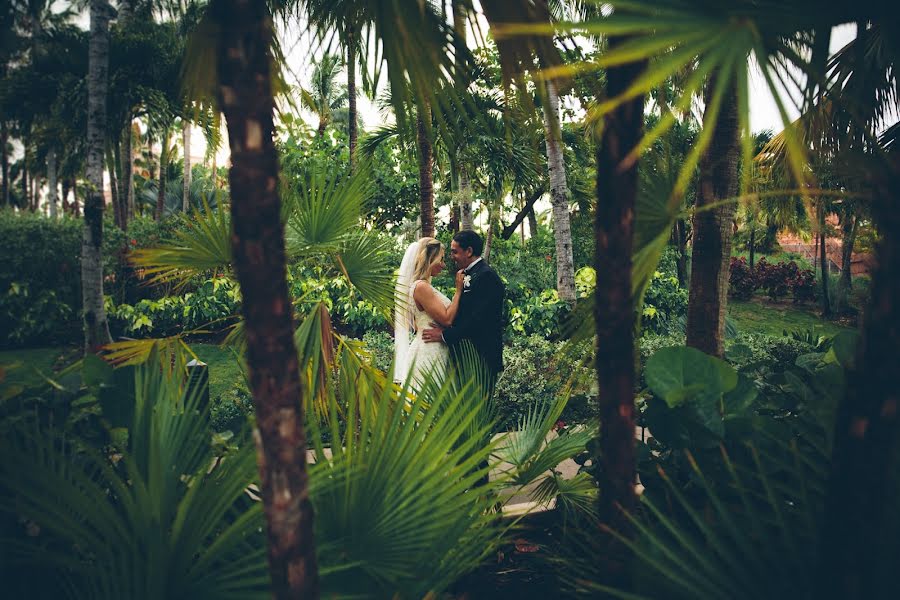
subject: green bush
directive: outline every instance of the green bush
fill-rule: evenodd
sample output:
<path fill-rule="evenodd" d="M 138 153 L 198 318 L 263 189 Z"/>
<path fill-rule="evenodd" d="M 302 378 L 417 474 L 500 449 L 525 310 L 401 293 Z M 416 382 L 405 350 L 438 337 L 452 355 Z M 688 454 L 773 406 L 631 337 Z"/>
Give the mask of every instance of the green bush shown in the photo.
<path fill-rule="evenodd" d="M 252 398 L 249 392 L 245 387 L 241 386 L 232 389 L 213 401 L 210 413 L 210 424 L 213 431 L 218 432 L 230 431 L 238 435 L 246 428 L 249 420 L 253 414 Z"/>
<path fill-rule="evenodd" d="M 0 330 L 11 332 L 0 344 L 15 347 L 52 342 L 69 343 L 77 340 L 81 334 L 81 266 L 80 261 L 83 221 L 66 215 L 54 220 L 26 211 L 0 210 L 0 306 Z M 111 215 L 107 215 L 104 224 L 102 252 L 104 272 L 104 292 L 120 303 L 128 296 L 133 304 L 142 298 L 154 297 L 162 292 L 156 288 L 144 286 L 123 262 L 125 249 L 150 246 L 170 238 L 178 224 L 173 220 L 157 223 L 151 219 L 139 217 L 130 222 L 128 235 L 113 224 Z"/>
<path fill-rule="evenodd" d="M 362 336 L 362 340 L 372 357 L 372 365 L 383 372 L 387 373 L 390 369 L 394 358 L 394 345 L 392 336 L 386 332 L 380 331 L 368 331 Z"/>
<path fill-rule="evenodd" d="M 494 397 L 495 406 L 498 417 L 497 430 L 505 430 L 515 428 L 522 417 L 562 391 L 566 383 L 574 376 L 579 376 L 578 383 L 573 389 L 573 394 L 561 418 L 563 421 L 580 422 L 587 420 L 592 412 L 589 405 L 593 400 L 591 379 L 587 369 L 579 366 L 576 352 L 562 352 L 560 343 L 550 342 L 537 334 L 525 337 L 515 338 L 512 344 L 504 348 L 504 358 L 505 368 L 497 382 Z"/>
<path fill-rule="evenodd" d="M 233 323 L 235 316 L 240 312 L 240 291 L 238 286 L 233 280 L 223 277 L 215 277 L 205 281 L 193 292 L 186 293 L 182 296 L 166 296 L 157 300 L 144 299 L 133 305 L 125 304 L 116 305 L 107 297 L 107 311 L 113 332 L 131 337 L 159 337 L 172 335 L 185 331 L 200 329 L 211 331 L 219 331 Z"/>

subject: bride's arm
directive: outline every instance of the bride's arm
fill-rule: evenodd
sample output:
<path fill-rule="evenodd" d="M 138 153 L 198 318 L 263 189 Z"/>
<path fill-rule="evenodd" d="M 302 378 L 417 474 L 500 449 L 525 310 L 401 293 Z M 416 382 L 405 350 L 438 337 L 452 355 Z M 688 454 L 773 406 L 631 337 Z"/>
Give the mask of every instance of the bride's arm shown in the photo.
<path fill-rule="evenodd" d="M 435 322 L 444 327 L 449 327 L 453 322 L 456 316 L 462 292 L 463 282 L 463 276 L 460 271 L 456 278 L 456 291 L 450 304 L 445 306 L 432 286 L 424 282 L 417 284 L 413 294 L 414 299 L 422 308 Z"/>

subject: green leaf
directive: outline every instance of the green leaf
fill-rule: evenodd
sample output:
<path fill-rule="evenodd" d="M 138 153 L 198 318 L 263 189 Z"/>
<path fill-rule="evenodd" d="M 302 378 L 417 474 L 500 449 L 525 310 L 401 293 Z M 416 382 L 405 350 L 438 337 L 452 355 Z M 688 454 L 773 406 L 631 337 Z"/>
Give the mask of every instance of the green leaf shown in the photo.
<path fill-rule="evenodd" d="M 648 384 L 652 391 L 664 399 L 672 407 L 677 406 L 692 398 L 721 398 L 721 395 L 734 389 L 738 381 L 737 372 L 725 362 L 707 355 L 700 351 L 689 347 L 671 347 L 658 350 L 648 361 L 645 370 L 645 376 Z"/>

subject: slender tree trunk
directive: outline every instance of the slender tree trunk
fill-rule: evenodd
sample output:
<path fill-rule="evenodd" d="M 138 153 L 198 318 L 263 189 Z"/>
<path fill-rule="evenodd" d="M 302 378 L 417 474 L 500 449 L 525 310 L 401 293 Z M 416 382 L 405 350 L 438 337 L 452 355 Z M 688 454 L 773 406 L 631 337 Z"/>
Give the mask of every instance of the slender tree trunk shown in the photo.
<path fill-rule="evenodd" d="M 750 234 L 749 245 L 749 258 L 750 268 L 752 272 L 754 268 L 755 252 L 755 232 L 756 234 L 755 228 L 751 228 Z"/>
<path fill-rule="evenodd" d="M 76 218 L 81 216 L 81 211 L 78 196 L 78 188 L 77 179 L 73 178 L 72 183 L 73 209 L 73 213 Z"/>
<path fill-rule="evenodd" d="M 569 194 L 567 183 L 559 117 L 559 101 L 555 84 L 549 80 L 546 85 L 547 93 L 547 101 L 544 106 L 544 124 L 549 175 L 556 257 L 557 279 L 557 290 L 560 298 L 571 307 L 575 306 L 576 300 L 572 238 L 569 209 Z"/>
<path fill-rule="evenodd" d="M 64 213 L 71 214 L 72 212 L 72 206 L 69 202 L 69 192 L 71 188 L 70 179 L 63 177 L 61 183 L 62 190 L 61 191 L 61 206 Z"/>
<path fill-rule="evenodd" d="M 183 178 L 183 195 L 182 212 L 188 213 L 190 209 L 190 203 L 191 193 L 190 195 L 192 173 L 191 168 L 191 160 L 190 156 L 191 146 L 191 128 L 189 120 L 182 120 L 182 137 L 184 154 L 183 167 L 184 165 Z"/>
<path fill-rule="evenodd" d="M 276 599 L 318 598 L 319 586 L 313 530 L 313 514 L 308 489 L 302 391 L 292 315 L 292 306 L 286 282 L 286 262 L 280 200 L 278 191 L 279 163 L 273 140 L 273 99 L 269 52 L 273 31 L 266 3 L 223 0 L 213 6 L 223 30 L 217 50 L 218 100 L 225 114 L 232 156 L 230 175 L 233 258 L 243 298 L 242 306 L 247 343 L 247 365 L 257 419 L 256 439 L 264 510 L 268 527 L 268 552 L 273 594 Z"/>
<path fill-rule="evenodd" d="M 526 213 L 528 225 L 529 233 L 532 237 L 536 237 L 538 234 L 538 226 L 537 219 L 534 208 L 533 204 L 528 207 Z"/>
<path fill-rule="evenodd" d="M 43 184 L 43 180 L 41 176 L 37 176 L 32 179 L 31 189 L 32 199 L 31 197 L 32 209 L 34 211 L 38 211 L 40 207 L 40 191 Z"/>
<path fill-rule="evenodd" d="M 55 149 L 51 148 L 48 152 L 47 161 L 48 194 L 47 198 L 50 216 L 53 220 L 57 218 L 57 195 L 58 191 L 57 178 L 57 162 Z"/>
<path fill-rule="evenodd" d="M 846 396 L 837 411 L 829 481 L 822 527 L 818 597 L 856 599 L 896 597 L 896 580 L 888 574 L 896 565 L 898 546 L 894 528 L 887 526 L 896 511 L 896 491 L 899 485 L 896 464 L 898 437 L 900 433 L 900 398 L 897 391 L 897 375 L 900 369 L 900 245 L 900 157 L 888 155 L 879 166 L 887 167 L 871 178 L 875 188 L 871 206 L 876 227 L 880 234 L 876 247 L 876 264 L 871 281 L 871 297 L 864 315 L 861 340 L 854 363 L 847 376 Z"/>
<path fill-rule="evenodd" d="M 714 127 L 713 137 L 700 163 L 700 177 L 697 201 L 697 211 L 694 216 L 694 237 L 687 322 L 687 345 L 721 358 L 724 353 L 724 338 L 732 236 L 732 219 L 737 206 L 730 202 L 716 208 L 700 210 L 707 206 L 735 196 L 738 188 L 737 169 L 739 153 L 739 128 L 736 91 L 733 84 L 729 84 L 716 123 L 709 125 Z M 707 83 L 705 105 L 710 106 L 716 78 L 713 74 Z"/>
<path fill-rule="evenodd" d="M 850 213 L 845 213 L 841 222 L 842 232 L 841 265 L 841 271 L 835 301 L 835 310 L 839 313 L 846 312 L 849 308 L 849 295 L 852 288 L 852 259 L 853 249 L 855 242 L 858 220 L 854 214 Z"/>
<path fill-rule="evenodd" d="M 643 125 L 644 97 L 640 96 L 623 104 L 607 115 L 596 157 L 597 162 L 595 236 L 595 264 L 598 280 L 595 292 L 596 354 L 595 362 L 598 387 L 600 434 L 593 453 L 598 466 L 599 500 L 599 517 L 603 525 L 630 538 L 630 527 L 624 513 L 632 511 L 636 505 L 635 483 L 636 477 L 634 382 L 634 306 L 632 298 L 632 254 L 634 215 L 637 192 L 637 164 L 625 167 L 623 160 L 639 141 Z M 611 536 L 605 536 L 599 559 L 605 562 L 604 583 L 618 586 L 627 585 L 629 554 L 626 547 Z M 640 62 L 610 68 L 607 72 L 607 97 L 615 97 L 625 92 L 647 64 Z M 610 49 L 619 46 L 626 38 L 609 39 Z"/>
<path fill-rule="evenodd" d="M 164 214 L 166 194 L 170 144 L 169 133 L 168 126 L 162 131 L 161 146 L 157 200 L 156 204 L 155 217 L 156 221 L 160 221 Z"/>
<path fill-rule="evenodd" d="M 485 240 L 483 255 L 485 260 L 489 262 L 496 223 L 496 214 L 497 212 L 493 203 L 488 205 L 488 225 Z M 498 198 L 496 202 L 498 206 L 502 202 L 502 198 Z"/>
<path fill-rule="evenodd" d="M 357 53 L 357 47 L 358 41 L 356 37 L 357 31 L 352 27 L 348 29 L 346 46 L 347 58 L 347 70 L 348 115 L 349 119 L 348 127 L 349 147 L 350 165 L 351 171 L 355 170 L 356 164 L 356 154 L 358 133 L 357 128 L 357 100 L 356 77 L 356 65 L 355 61 Z"/>
<path fill-rule="evenodd" d="M 95 353 L 111 340 L 104 304 L 101 248 L 103 232 L 103 156 L 106 126 L 106 104 L 109 45 L 108 22 L 113 12 L 106 0 L 90 0 L 90 31 L 88 89 L 87 157 L 86 172 L 88 183 L 88 191 L 84 209 L 84 216 L 81 267 L 84 338 L 85 353 Z"/>
<path fill-rule="evenodd" d="M 528 196 L 524 201 L 524 206 L 517 214 L 513 221 L 504 227 L 501 233 L 501 237 L 505 240 L 510 239 L 518 227 L 523 223 L 526 218 L 530 220 L 534 218 L 533 211 L 534 204 L 544 195 L 544 189 L 537 189 Z M 531 230 L 532 236 L 536 235 L 536 222 L 533 229 Z"/>
<path fill-rule="evenodd" d="M 135 211 L 133 189 L 133 162 L 132 139 L 133 135 L 131 118 L 129 117 L 122 131 L 120 146 L 120 173 L 119 182 L 120 188 L 119 197 L 123 207 L 123 229 L 127 228 L 128 223 L 135 217 Z"/>
<path fill-rule="evenodd" d="M 6 207 L 10 205 L 10 187 L 9 176 L 10 172 L 9 165 L 9 157 L 7 149 L 8 143 L 8 133 L 7 122 L 4 120 L 0 120 L 0 163 L 2 170 L 2 206 Z"/>
<path fill-rule="evenodd" d="M 462 230 L 474 230 L 473 213 L 473 204 L 472 191 L 468 175 L 467 166 L 460 164 L 459 169 L 459 193 L 460 215 L 460 226 Z"/>
<path fill-rule="evenodd" d="M 829 295 L 829 270 L 827 254 L 827 238 L 825 214 L 825 210 L 822 202 L 820 199 L 818 208 L 819 234 L 819 256 L 822 287 L 822 298 L 821 302 L 822 310 L 822 316 L 826 318 L 831 316 L 831 307 Z"/>
<path fill-rule="evenodd" d="M 26 143 L 23 139 L 24 153 L 22 163 L 22 190 L 23 194 L 22 203 L 23 208 L 27 208 L 28 210 L 32 210 L 29 184 L 28 169 L 28 148 Z"/>
<path fill-rule="evenodd" d="M 686 224 L 684 220 L 678 219 L 675 223 L 675 239 L 678 252 L 678 256 L 676 260 L 676 272 L 680 287 L 687 287 L 688 283 L 687 264 L 687 247 Z"/>
<path fill-rule="evenodd" d="M 119 191 L 116 162 L 114 158 L 114 152 L 108 144 L 106 146 L 106 157 L 107 167 L 110 183 L 110 195 L 115 225 L 124 230 L 122 219 L 122 208 L 119 196 Z"/>
<path fill-rule="evenodd" d="M 431 119 L 430 108 L 427 104 L 420 108 L 417 118 L 417 135 L 419 170 L 420 202 L 420 214 L 423 237 L 431 237 L 435 235 L 433 182 L 433 152 L 426 125 Z"/>

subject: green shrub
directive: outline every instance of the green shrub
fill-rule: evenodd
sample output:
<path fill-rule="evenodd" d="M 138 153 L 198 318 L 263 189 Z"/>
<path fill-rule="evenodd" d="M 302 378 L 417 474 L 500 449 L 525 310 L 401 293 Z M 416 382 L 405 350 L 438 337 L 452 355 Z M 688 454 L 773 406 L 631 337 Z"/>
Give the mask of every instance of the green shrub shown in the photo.
<path fill-rule="evenodd" d="M 392 336 L 386 332 L 380 331 L 368 331 L 362 336 L 362 340 L 371 355 L 373 366 L 386 373 L 390 370 L 394 357 L 394 345 Z"/>
<path fill-rule="evenodd" d="M 35 213 L 0 209 L 0 330 L 11 332 L 0 344 L 15 347 L 52 342 L 69 343 L 77 340 L 81 334 L 81 267 L 80 260 L 83 220 L 64 215 L 54 221 Z M 111 215 L 107 215 L 104 224 L 102 254 L 104 271 L 104 292 L 120 303 L 128 296 L 133 304 L 142 298 L 156 297 L 162 292 L 157 288 L 144 286 L 122 262 L 125 249 L 153 245 L 169 238 L 178 224 L 172 220 L 157 223 L 151 219 L 139 217 L 130 223 L 128 235 L 113 224 Z"/>
<path fill-rule="evenodd" d="M 514 429 L 523 416 L 546 401 L 558 395 L 572 376 L 580 375 L 584 377 L 574 389 L 572 397 L 561 418 L 565 421 L 582 422 L 588 419 L 591 412 L 589 405 L 593 398 L 590 387 L 592 382 L 587 376 L 586 370 L 579 366 L 574 352 L 561 353 L 561 344 L 548 341 L 541 336 L 533 335 L 514 339 L 513 344 L 504 348 L 505 368 L 498 380 L 494 396 L 495 407 L 499 419 L 497 425 L 498 430 Z"/>
<path fill-rule="evenodd" d="M 210 413 L 210 422 L 212 430 L 216 432 L 230 431 L 236 434 L 240 433 L 246 426 L 253 413 L 252 397 L 247 389 L 241 386 L 232 389 L 213 401 Z"/>

